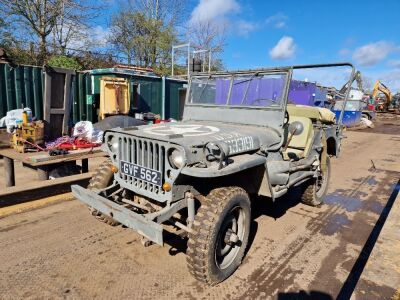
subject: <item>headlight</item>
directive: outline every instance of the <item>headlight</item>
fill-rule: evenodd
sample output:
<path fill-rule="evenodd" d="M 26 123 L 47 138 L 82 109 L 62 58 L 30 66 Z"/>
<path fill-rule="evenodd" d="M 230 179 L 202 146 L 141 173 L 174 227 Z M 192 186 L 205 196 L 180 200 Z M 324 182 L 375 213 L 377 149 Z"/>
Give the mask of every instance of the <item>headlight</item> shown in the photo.
<path fill-rule="evenodd" d="M 118 144 L 118 140 L 117 138 L 113 136 L 109 136 L 108 139 L 107 144 L 109 149 L 112 153 L 116 153 L 118 149 L 119 145 Z"/>
<path fill-rule="evenodd" d="M 184 159 L 183 155 L 181 151 L 177 149 L 174 149 L 169 156 L 169 161 L 171 166 L 177 169 L 183 167 L 184 163 Z"/>

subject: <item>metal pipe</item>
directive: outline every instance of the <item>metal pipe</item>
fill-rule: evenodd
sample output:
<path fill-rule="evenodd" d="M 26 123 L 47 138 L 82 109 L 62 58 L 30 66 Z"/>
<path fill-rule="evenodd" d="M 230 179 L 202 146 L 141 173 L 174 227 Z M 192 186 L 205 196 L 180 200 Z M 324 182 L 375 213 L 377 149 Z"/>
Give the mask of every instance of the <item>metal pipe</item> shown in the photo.
<path fill-rule="evenodd" d="M 208 72 L 210 73 L 211 71 L 211 54 L 212 56 L 211 52 L 211 48 L 209 51 L 209 66 L 208 70 L 209 68 Z"/>
<path fill-rule="evenodd" d="M 173 45 L 172 50 L 172 54 L 171 61 L 172 59 L 171 74 L 172 78 L 174 75 L 174 52 L 175 48 Z"/>
<path fill-rule="evenodd" d="M 343 120 L 344 114 L 348 99 L 350 94 L 351 86 L 355 78 L 355 69 L 353 66 L 351 76 L 349 80 L 349 85 L 346 92 L 344 101 L 342 109 L 338 121 L 339 131 L 341 131 L 343 126 Z"/>
<path fill-rule="evenodd" d="M 129 204 L 133 206 L 141 209 L 147 211 L 149 211 L 149 208 L 145 206 L 138 203 L 132 202 L 134 201 L 132 201 L 124 198 L 120 200 L 123 202 Z"/>
<path fill-rule="evenodd" d="M 190 76 L 190 43 L 187 44 L 188 49 L 187 56 L 187 78 L 191 77 Z"/>
<path fill-rule="evenodd" d="M 165 120 L 165 114 L 166 96 L 165 94 L 166 90 L 166 80 L 165 76 L 162 76 L 162 87 L 161 104 L 161 119 L 164 120 Z"/>
<path fill-rule="evenodd" d="M 292 79 L 292 75 L 293 73 L 291 69 L 289 69 L 288 72 L 288 76 L 284 91 L 283 99 L 287 101 L 288 99 L 289 91 L 290 87 L 290 83 Z M 281 134 L 281 139 L 279 143 L 266 149 L 267 153 L 269 151 L 277 151 L 283 146 L 285 139 L 285 137 L 283 133 L 278 133 Z M 282 113 L 282 125 L 285 117 L 286 111 L 286 110 L 283 110 Z M 285 108 L 287 104 L 288 103 L 285 103 Z"/>
<path fill-rule="evenodd" d="M 330 63 L 328 64 L 322 64 L 300 65 L 287 66 L 277 67 L 266 67 L 247 70 L 229 71 L 230 72 L 225 71 L 215 72 L 214 74 L 216 75 L 237 73 L 240 74 L 245 74 L 251 72 L 264 72 L 262 71 L 269 72 L 282 72 L 287 71 L 291 69 L 308 69 L 313 68 L 334 67 L 347 66 L 353 68 L 355 67 L 350 63 Z"/>
<path fill-rule="evenodd" d="M 195 214 L 195 203 L 194 196 L 193 194 L 189 192 L 186 196 L 187 198 L 187 207 L 188 213 L 187 222 L 190 229 L 194 220 Z"/>
<path fill-rule="evenodd" d="M 178 221 L 172 220 L 167 220 L 171 223 L 177 227 L 186 231 L 187 232 L 192 233 L 192 229 L 186 226 Z"/>

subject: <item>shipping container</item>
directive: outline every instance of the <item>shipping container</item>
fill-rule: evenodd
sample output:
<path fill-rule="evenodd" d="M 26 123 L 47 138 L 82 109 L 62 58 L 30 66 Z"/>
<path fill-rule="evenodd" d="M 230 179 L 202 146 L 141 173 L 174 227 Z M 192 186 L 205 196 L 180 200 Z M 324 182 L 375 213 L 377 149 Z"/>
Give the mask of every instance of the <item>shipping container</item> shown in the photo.
<path fill-rule="evenodd" d="M 75 76 L 72 76 L 72 89 L 73 99 L 70 120 L 71 127 L 77 122 L 83 120 L 88 120 L 94 122 L 98 122 L 98 113 L 100 98 L 100 79 L 103 77 L 117 77 L 127 79 L 130 87 L 130 108 L 132 115 L 136 112 L 152 112 L 159 115 L 165 119 L 173 118 L 176 119 L 181 119 L 186 90 L 187 81 L 178 79 L 158 76 L 151 72 L 146 72 L 120 68 L 111 68 L 107 69 L 100 69 L 82 72 L 77 72 Z M 14 67 L 6 63 L 0 63 L 0 118 L 6 115 L 7 111 L 23 107 L 27 107 L 31 108 L 34 116 L 38 119 L 43 119 L 43 110 L 44 72 L 42 67 L 30 66 L 18 66 Z"/>
<path fill-rule="evenodd" d="M 38 119 L 43 118 L 43 87 L 44 83 L 43 76 L 43 70 L 41 67 L 29 66 L 12 66 L 6 63 L 0 63 L 0 118 L 6 115 L 7 111 L 20 108 L 27 107 L 31 108 L 33 115 Z"/>
<path fill-rule="evenodd" d="M 116 77 L 128 80 L 130 87 L 130 95 L 131 113 L 140 112 L 151 112 L 159 115 L 164 119 L 172 118 L 177 120 L 181 118 L 183 110 L 183 104 L 185 97 L 187 81 L 173 78 L 158 76 L 151 72 L 139 72 L 134 70 L 117 68 L 110 68 L 106 69 L 98 69 L 87 72 L 86 76 L 90 76 L 91 91 L 91 95 L 93 103 L 92 110 L 93 119 L 88 120 L 97 121 L 96 117 L 98 112 L 100 97 L 100 79 L 103 77 Z"/>

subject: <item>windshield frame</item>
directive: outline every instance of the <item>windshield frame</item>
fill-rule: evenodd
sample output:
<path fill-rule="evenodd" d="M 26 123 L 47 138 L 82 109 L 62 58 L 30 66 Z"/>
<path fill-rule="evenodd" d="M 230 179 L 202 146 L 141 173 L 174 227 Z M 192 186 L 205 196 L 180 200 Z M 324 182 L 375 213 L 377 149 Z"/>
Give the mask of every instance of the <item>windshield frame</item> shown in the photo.
<path fill-rule="evenodd" d="M 189 81 L 185 105 L 189 106 L 206 107 L 213 107 L 242 109 L 275 110 L 281 110 L 286 107 L 288 91 L 289 87 L 289 83 L 291 79 L 291 69 L 278 69 L 276 70 L 264 70 L 244 71 L 234 72 L 206 73 L 207 74 L 201 73 L 191 76 Z M 284 80 L 284 84 L 282 88 L 282 99 L 278 105 L 266 105 L 262 106 L 248 105 L 235 105 L 229 104 L 231 97 L 233 86 L 234 77 L 247 76 L 249 81 L 248 88 L 250 88 L 251 81 L 258 76 L 262 76 L 265 75 L 280 75 L 285 76 Z M 190 102 L 191 94 L 192 81 L 198 78 L 209 79 L 210 77 L 219 78 L 217 77 L 225 78 L 229 78 L 230 82 L 227 97 L 225 104 L 199 103 L 194 103 Z M 208 84 L 208 82 L 206 79 L 204 84 Z M 246 99 L 247 94 L 242 96 Z M 245 90 L 248 92 L 248 89 Z"/>

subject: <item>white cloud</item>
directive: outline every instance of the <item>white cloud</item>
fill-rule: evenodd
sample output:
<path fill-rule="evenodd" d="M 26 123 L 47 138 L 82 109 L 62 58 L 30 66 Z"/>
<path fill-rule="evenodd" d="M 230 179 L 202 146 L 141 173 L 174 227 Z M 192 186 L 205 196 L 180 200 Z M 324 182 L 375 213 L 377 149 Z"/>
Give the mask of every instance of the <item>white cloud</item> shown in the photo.
<path fill-rule="evenodd" d="M 376 64 L 380 62 L 386 58 L 391 52 L 395 50 L 395 46 L 392 43 L 384 41 L 380 41 L 375 43 L 371 43 L 358 48 L 354 51 L 353 55 L 353 59 L 359 64 L 363 66 L 371 66 Z"/>
<path fill-rule="evenodd" d="M 391 70 L 386 73 L 381 74 L 380 78 L 379 76 L 378 78 L 387 86 L 391 89 L 391 91 L 395 93 L 395 92 L 400 91 L 400 70 Z"/>
<path fill-rule="evenodd" d="M 340 89 L 350 78 L 351 67 L 326 67 L 324 68 L 299 69 L 293 70 L 293 78 L 297 80 L 303 80 L 308 79 L 309 82 L 316 82 L 323 86 L 330 87 L 334 87 Z"/>
<path fill-rule="evenodd" d="M 364 72 L 363 71 L 363 75 L 367 76 L 374 82 L 377 80 L 379 80 L 387 86 L 392 92 L 393 93 L 400 92 L 400 70 L 398 69 L 386 69 L 388 70 L 380 71 L 376 71 L 368 70 Z"/>
<path fill-rule="evenodd" d="M 278 42 L 269 52 L 270 57 L 275 60 L 280 60 L 292 58 L 295 54 L 296 49 L 297 47 L 295 43 L 293 38 L 288 36 L 283 36 Z"/>
<path fill-rule="evenodd" d="M 342 56 L 347 56 L 351 54 L 351 50 L 347 48 L 342 48 L 344 49 L 339 50 L 339 55 Z"/>
<path fill-rule="evenodd" d="M 388 63 L 389 66 L 400 69 L 400 60 L 390 60 Z"/>
<path fill-rule="evenodd" d="M 288 16 L 287 16 L 282 13 L 278 13 L 276 14 L 271 16 L 267 18 L 265 22 L 266 24 L 274 27 L 280 29 L 286 27 L 287 24 L 286 23 L 288 19 Z"/>
<path fill-rule="evenodd" d="M 104 28 L 101 26 L 95 26 L 95 27 L 91 29 L 91 34 L 90 34 L 92 41 L 103 47 L 107 45 L 107 43 L 110 33 L 110 29 L 108 28 Z"/>
<path fill-rule="evenodd" d="M 210 21 L 214 20 L 218 18 L 223 18 L 227 15 L 231 13 L 237 12 L 240 10 L 240 6 L 236 0 L 200 0 L 199 4 L 195 7 L 191 14 L 191 17 L 189 23 L 201 23 Z"/>
<path fill-rule="evenodd" d="M 251 22 L 250 22 L 243 20 L 239 20 L 236 24 L 237 33 L 242 36 L 248 36 L 249 34 L 250 33 L 255 30 L 259 27 L 258 24 Z"/>

